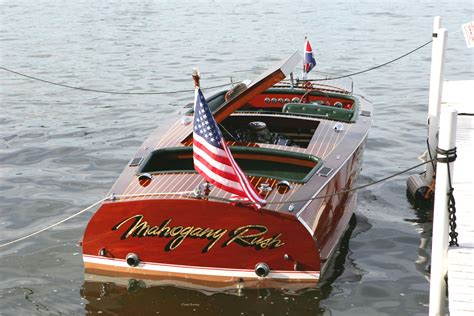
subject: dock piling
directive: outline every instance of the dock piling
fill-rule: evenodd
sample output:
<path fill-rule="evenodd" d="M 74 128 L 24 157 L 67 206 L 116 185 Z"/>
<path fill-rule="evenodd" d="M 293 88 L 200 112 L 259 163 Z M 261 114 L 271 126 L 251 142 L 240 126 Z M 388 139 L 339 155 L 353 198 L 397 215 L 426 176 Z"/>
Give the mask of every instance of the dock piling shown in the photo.
<path fill-rule="evenodd" d="M 431 70 L 430 81 L 429 101 L 428 118 L 428 132 L 429 150 L 432 157 L 436 157 L 436 149 L 438 145 L 437 132 L 438 134 L 440 116 L 441 100 L 443 86 L 444 68 L 444 64 L 447 41 L 447 31 L 443 28 L 438 28 L 441 24 L 441 17 L 435 17 L 433 35 Z M 428 185 L 432 183 L 435 171 L 430 163 L 428 164 L 426 169 L 425 180 Z"/>
<path fill-rule="evenodd" d="M 437 179 L 435 194 L 433 221 L 433 231 L 431 261 L 430 286 L 430 295 L 429 316 L 445 315 L 446 295 L 446 284 L 445 279 L 447 271 L 448 231 L 448 194 L 450 187 L 450 183 L 449 176 L 453 177 L 453 162 L 439 162 L 436 169 Z M 455 147 L 456 140 L 457 118 L 457 110 L 453 108 L 443 108 L 441 115 L 441 121 L 439 133 L 439 149 L 447 151 Z M 438 154 L 438 158 L 445 158 L 444 155 Z M 450 168 L 448 173 L 448 163 Z"/>
<path fill-rule="evenodd" d="M 441 19 L 438 15 L 434 20 L 432 38 L 433 36 L 432 47 L 430 82 L 428 109 L 428 154 L 426 159 L 431 159 L 431 157 L 436 157 L 436 149 L 438 146 L 438 135 L 440 116 L 441 101 L 443 85 L 444 69 L 444 64 L 447 41 L 447 30 L 441 27 Z M 426 201 L 432 198 L 432 189 L 435 176 L 436 161 L 426 165 L 426 172 L 423 174 L 415 174 L 410 176 L 407 181 L 407 189 L 410 195 L 417 201 Z"/>

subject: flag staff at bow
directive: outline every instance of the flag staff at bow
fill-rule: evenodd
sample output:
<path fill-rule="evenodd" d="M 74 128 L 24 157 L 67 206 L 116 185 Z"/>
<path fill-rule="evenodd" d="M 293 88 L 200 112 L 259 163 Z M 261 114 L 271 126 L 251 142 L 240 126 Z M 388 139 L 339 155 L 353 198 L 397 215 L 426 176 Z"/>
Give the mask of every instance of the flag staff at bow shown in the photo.
<path fill-rule="evenodd" d="M 219 188 L 240 197 L 243 202 L 253 202 L 257 209 L 267 203 L 258 193 L 248 180 L 234 159 L 219 129 L 199 86 L 200 77 L 198 72 L 195 68 L 193 71 L 193 77 L 195 84 L 194 118 L 193 127 L 193 160 L 195 170 L 207 181 Z"/>
<path fill-rule="evenodd" d="M 306 79 L 306 74 L 307 74 L 315 67 L 316 63 L 316 61 L 313 54 L 311 45 L 305 36 L 304 58 L 303 59 L 303 79 Z"/>

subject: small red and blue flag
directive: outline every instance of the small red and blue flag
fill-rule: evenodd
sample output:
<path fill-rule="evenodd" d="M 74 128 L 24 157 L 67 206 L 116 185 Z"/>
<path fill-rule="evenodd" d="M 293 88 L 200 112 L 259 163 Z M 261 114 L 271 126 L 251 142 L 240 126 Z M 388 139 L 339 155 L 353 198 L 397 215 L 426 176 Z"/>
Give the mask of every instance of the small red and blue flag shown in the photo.
<path fill-rule="evenodd" d="M 313 55 L 312 48 L 308 40 L 305 37 L 305 46 L 303 64 L 303 71 L 304 73 L 308 73 L 312 70 L 311 69 L 315 67 L 316 63 L 316 61 Z"/>
<path fill-rule="evenodd" d="M 242 198 L 241 202 L 252 202 L 257 209 L 266 204 L 266 202 L 250 183 L 234 159 L 228 147 L 225 142 L 222 134 L 218 127 L 216 122 L 200 89 L 196 87 L 194 109 L 193 142 L 193 158 L 195 170 L 205 178 L 205 180 L 224 190 Z M 237 200 L 234 195 L 232 200 Z"/>

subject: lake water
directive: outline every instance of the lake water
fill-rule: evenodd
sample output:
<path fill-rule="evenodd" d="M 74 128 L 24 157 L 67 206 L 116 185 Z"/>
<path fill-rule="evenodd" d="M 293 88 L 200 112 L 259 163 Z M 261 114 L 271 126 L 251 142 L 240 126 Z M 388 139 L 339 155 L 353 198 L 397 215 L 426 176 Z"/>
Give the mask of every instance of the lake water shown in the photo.
<path fill-rule="evenodd" d="M 255 74 L 303 46 L 304 36 L 308 36 L 315 52 L 318 70 L 345 74 L 365 69 L 399 56 L 431 39 L 433 16 L 440 15 L 449 31 L 446 71 L 446 79 L 472 79 L 474 75 L 474 50 L 466 48 L 460 26 L 472 20 L 474 15 L 473 1 L 246 1 L 18 1 L 1 1 L 0 32 L 1 66 L 45 79 L 75 86 L 118 91 L 155 92 L 193 89 L 190 71 L 196 65 L 201 69 L 203 87 L 227 83 L 232 72 L 243 71 Z M 19 243 L 0 249 L 0 315 L 69 314 L 253 315 L 425 315 L 428 310 L 428 283 L 431 222 L 430 212 L 412 207 L 406 196 L 406 175 L 360 191 L 356 217 L 342 243 L 327 281 L 318 288 L 296 293 L 278 290 L 245 290 L 239 293 L 206 293 L 168 286 L 145 288 L 141 282 L 131 282 L 127 288 L 109 283 L 85 282 L 79 241 L 91 213 L 85 213 L 62 225 Z M 164 128 L 179 117 L 182 106 L 193 101 L 193 92 L 163 95 L 116 95 L 77 91 L 34 81 L 0 70 L 0 244 L 35 231 L 75 213 L 103 197 L 146 136 L 156 127 Z M 414 165 L 425 148 L 425 140 L 431 49 L 431 45 L 391 65 L 354 77 L 354 83 L 375 104 L 375 124 L 370 132 L 360 183 L 366 183 Z"/>

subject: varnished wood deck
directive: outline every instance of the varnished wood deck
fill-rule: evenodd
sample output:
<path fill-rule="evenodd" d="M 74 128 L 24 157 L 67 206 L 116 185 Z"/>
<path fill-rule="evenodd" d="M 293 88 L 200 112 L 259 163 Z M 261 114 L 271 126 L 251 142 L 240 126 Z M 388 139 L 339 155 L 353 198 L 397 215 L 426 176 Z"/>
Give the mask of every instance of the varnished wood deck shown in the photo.
<path fill-rule="evenodd" d="M 358 118 L 355 122 L 348 123 L 318 117 L 295 114 L 268 112 L 269 113 L 237 112 L 230 115 L 235 116 L 241 116 L 266 117 L 305 120 L 317 122 L 317 127 L 306 148 L 290 146 L 267 144 L 254 144 L 258 147 L 310 155 L 320 158 L 324 166 L 332 169 L 331 174 L 327 177 L 314 174 L 307 183 L 291 182 L 291 191 L 281 195 L 275 188 L 279 180 L 255 176 L 248 179 L 256 188 L 262 183 L 268 183 L 272 189 L 265 197 L 268 203 L 265 208 L 281 212 L 294 213 L 310 231 L 317 223 L 316 211 L 320 209 L 319 200 L 312 203 L 316 195 L 322 196 L 351 186 L 356 174 L 349 175 L 347 170 L 357 170 L 361 158 L 365 140 L 372 121 L 371 115 L 372 105 L 364 99 L 359 99 Z M 112 188 L 110 193 L 120 197 L 117 201 L 147 199 L 189 199 L 196 198 L 191 193 L 203 182 L 203 178 L 198 174 L 188 173 L 157 174 L 149 186 L 144 187 L 140 185 L 136 176 L 137 167 L 127 166 L 122 174 Z M 134 158 L 146 158 L 155 150 L 163 148 L 190 146 L 192 141 L 188 138 L 192 133 L 192 124 L 186 124 L 179 120 L 172 125 L 164 134 L 157 130 L 153 132 L 136 154 Z M 210 195 L 217 198 L 229 199 L 232 195 L 214 186 Z M 324 189 L 342 167 L 343 175 L 328 188 Z M 336 123 L 343 127 L 339 132 L 334 129 Z M 335 198 L 330 204 L 341 200 L 343 196 Z M 360 116 L 362 111 L 367 114 Z"/>
<path fill-rule="evenodd" d="M 201 176 L 197 174 L 183 173 L 174 173 L 172 174 L 163 174 L 159 175 L 160 181 L 154 181 L 147 187 L 142 187 L 135 177 L 130 177 L 129 182 L 121 195 L 127 195 L 131 196 L 126 200 L 141 199 L 152 199 L 154 193 L 175 192 L 192 191 L 203 181 Z M 335 132 L 333 128 L 337 121 L 321 120 L 318 127 L 307 148 L 290 147 L 267 144 L 259 144 L 259 147 L 309 154 L 317 157 L 326 160 L 350 132 L 354 124 L 340 122 L 343 126 L 343 131 L 339 132 Z M 186 135 L 192 132 L 192 126 L 185 126 L 177 121 L 163 136 L 160 141 L 153 145 L 153 150 L 170 147 L 177 147 L 182 146 L 183 135 Z M 267 202 L 279 202 L 290 199 L 302 186 L 302 184 L 296 183 L 292 183 L 292 189 L 290 193 L 283 195 L 278 193 L 277 190 L 273 190 L 267 198 Z M 258 177 L 251 177 L 249 181 L 256 186 L 263 182 L 269 183 L 271 187 L 275 187 L 277 180 Z M 211 195 L 221 198 L 230 198 L 231 194 L 215 187 Z M 171 194 L 161 198 L 186 198 L 186 196 Z M 278 211 L 283 205 L 276 205 L 273 208 Z M 320 120 L 315 118 L 306 118 L 309 120 Z M 302 116 L 294 116 L 300 119 Z M 144 198 L 143 195 L 150 195 Z M 237 115 L 246 115 L 244 114 L 234 114 Z M 288 114 L 284 117 L 290 117 Z"/>

